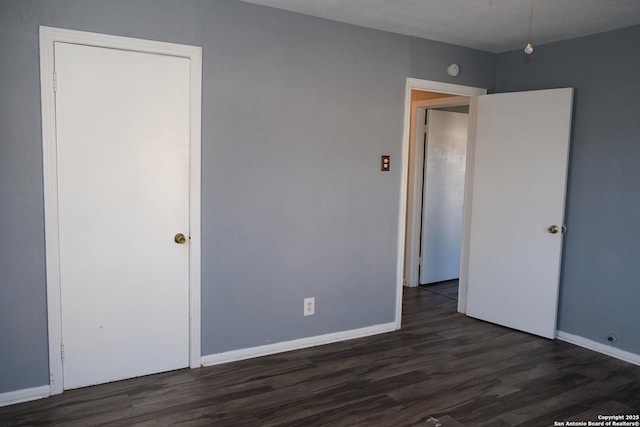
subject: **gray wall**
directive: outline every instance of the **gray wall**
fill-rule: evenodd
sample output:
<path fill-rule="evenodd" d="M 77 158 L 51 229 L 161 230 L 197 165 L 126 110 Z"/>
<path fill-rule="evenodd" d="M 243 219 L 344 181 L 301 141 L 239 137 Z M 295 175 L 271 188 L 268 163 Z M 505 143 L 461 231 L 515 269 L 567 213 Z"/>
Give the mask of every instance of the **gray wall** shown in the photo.
<path fill-rule="evenodd" d="M 43 25 L 197 45 L 204 47 L 203 89 L 202 190 L 202 347 L 203 355 L 394 321 L 396 252 L 405 77 L 416 77 L 494 89 L 495 55 L 448 45 L 366 29 L 233 1 L 106 0 L 1 0 L 0 7 L 0 237 L 0 388 L 0 393 L 48 384 L 46 293 L 44 255 L 42 164 L 38 43 L 38 25 Z M 316 296 L 316 316 L 302 317 L 302 300 L 309 296 Z M 392 172 L 379 172 L 379 155 L 391 154 Z M 454 61 L 461 65 L 462 72 L 456 80 L 446 75 L 446 66 Z"/>
<path fill-rule="evenodd" d="M 640 50 L 640 25 L 626 29 L 537 47 L 528 64 L 524 62 L 522 50 L 498 55 L 496 82 L 496 91 L 503 92 L 561 87 L 575 87 L 575 92 L 566 219 L 568 230 L 565 236 L 559 314 L 559 329 L 605 344 L 608 333 L 616 333 L 618 341 L 611 345 L 640 355 L 640 281 L 638 271 L 640 256 L 640 103 Z"/>

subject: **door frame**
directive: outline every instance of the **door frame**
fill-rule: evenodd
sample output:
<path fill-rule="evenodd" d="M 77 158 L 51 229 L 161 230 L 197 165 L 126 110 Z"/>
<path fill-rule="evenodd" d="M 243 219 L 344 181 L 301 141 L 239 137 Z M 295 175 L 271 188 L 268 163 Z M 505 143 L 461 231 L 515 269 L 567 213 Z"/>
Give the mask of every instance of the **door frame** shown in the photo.
<path fill-rule="evenodd" d="M 401 178 L 399 207 L 396 278 L 396 328 L 401 329 L 402 311 L 402 298 L 404 283 L 405 251 L 405 243 L 407 235 L 408 190 L 410 186 L 410 180 L 416 180 L 415 176 L 409 177 L 409 150 L 414 141 L 410 141 L 412 108 L 411 91 L 416 90 L 435 92 L 469 97 L 469 132 L 468 136 L 465 181 L 462 244 L 458 305 L 458 311 L 462 313 L 466 312 L 466 300 L 467 276 L 466 271 L 468 263 L 469 235 L 468 227 L 471 210 L 472 181 L 473 173 L 473 158 L 475 143 L 475 120 L 476 96 L 487 94 L 487 89 L 413 78 L 407 78 L 405 88 L 405 104 L 401 162 Z M 442 98 L 440 102 L 445 102 L 447 98 Z M 411 208 L 415 211 L 415 202 Z M 414 217 L 415 212 L 411 212 Z"/>
<path fill-rule="evenodd" d="M 60 265 L 58 217 L 57 154 L 55 100 L 54 43 L 59 42 L 173 56 L 190 59 L 190 161 L 189 184 L 189 234 L 190 238 L 189 267 L 189 363 L 191 368 L 201 367 L 201 181 L 201 104 L 202 82 L 202 48 L 200 47 L 95 33 L 40 26 L 40 60 L 44 201 L 45 249 L 48 332 L 50 385 L 50 394 L 58 394 L 63 392 L 62 334 Z"/>

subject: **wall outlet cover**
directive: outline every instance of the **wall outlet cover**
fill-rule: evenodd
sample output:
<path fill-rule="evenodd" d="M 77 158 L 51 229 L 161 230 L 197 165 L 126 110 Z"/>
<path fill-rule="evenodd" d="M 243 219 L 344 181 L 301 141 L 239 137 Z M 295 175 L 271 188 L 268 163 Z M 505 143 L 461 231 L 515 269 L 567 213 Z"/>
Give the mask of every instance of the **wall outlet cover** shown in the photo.
<path fill-rule="evenodd" d="M 315 313 L 315 300 L 314 296 L 309 298 L 305 298 L 304 301 L 304 316 L 308 316 L 316 314 Z"/>

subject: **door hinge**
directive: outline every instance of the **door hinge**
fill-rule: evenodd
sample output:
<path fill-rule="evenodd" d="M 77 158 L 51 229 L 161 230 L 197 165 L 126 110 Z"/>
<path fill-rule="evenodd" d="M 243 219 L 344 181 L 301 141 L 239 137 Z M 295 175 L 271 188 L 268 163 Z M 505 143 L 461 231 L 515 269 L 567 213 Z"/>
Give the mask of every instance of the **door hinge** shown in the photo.
<path fill-rule="evenodd" d="M 61 344 L 61 359 L 64 364 L 65 359 L 64 346 L 64 344 Z"/>
<path fill-rule="evenodd" d="M 53 88 L 54 92 L 57 92 L 57 74 L 54 70 L 53 75 Z"/>

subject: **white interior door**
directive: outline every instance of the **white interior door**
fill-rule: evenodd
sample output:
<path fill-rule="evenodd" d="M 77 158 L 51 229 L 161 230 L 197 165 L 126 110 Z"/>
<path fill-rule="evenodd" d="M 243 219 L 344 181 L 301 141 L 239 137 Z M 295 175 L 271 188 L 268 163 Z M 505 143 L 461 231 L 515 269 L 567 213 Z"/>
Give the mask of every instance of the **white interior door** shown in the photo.
<path fill-rule="evenodd" d="M 189 236 L 189 58 L 55 42 L 55 66 L 57 77 L 56 110 L 61 301 L 64 388 L 69 389 L 189 366 L 189 244 L 174 243 L 174 236 L 179 233 Z"/>
<path fill-rule="evenodd" d="M 462 231 L 468 119 L 468 114 L 430 109 L 427 112 L 427 129 L 423 193 L 423 214 L 422 223 L 420 285 L 459 278 Z"/>
<path fill-rule="evenodd" d="M 470 224 L 467 301 L 467 315 L 477 318 L 549 338 L 555 336 L 566 182 L 572 106 L 572 89 L 554 89 L 528 92 L 483 95 L 478 98 L 473 187 Z"/>

